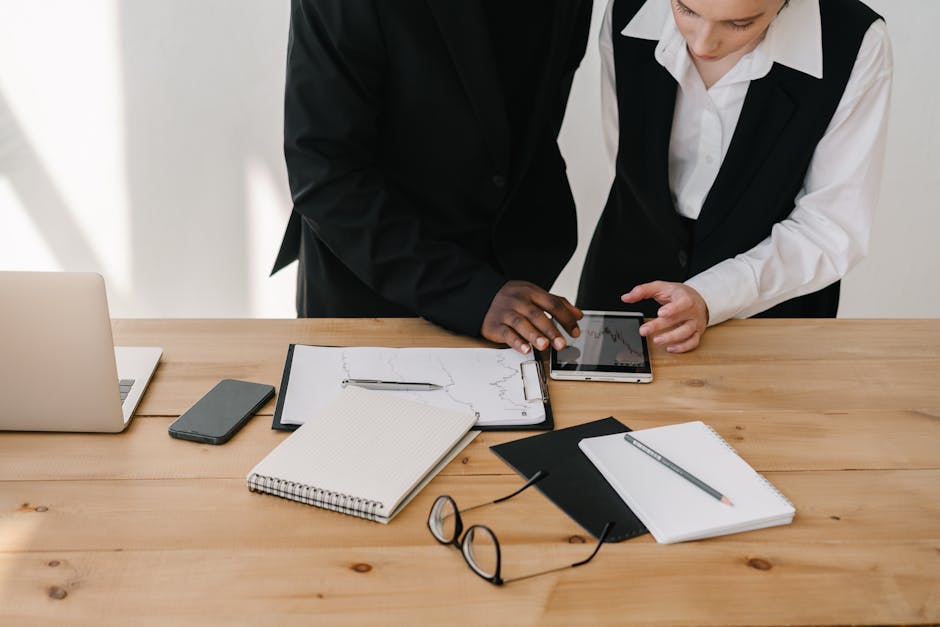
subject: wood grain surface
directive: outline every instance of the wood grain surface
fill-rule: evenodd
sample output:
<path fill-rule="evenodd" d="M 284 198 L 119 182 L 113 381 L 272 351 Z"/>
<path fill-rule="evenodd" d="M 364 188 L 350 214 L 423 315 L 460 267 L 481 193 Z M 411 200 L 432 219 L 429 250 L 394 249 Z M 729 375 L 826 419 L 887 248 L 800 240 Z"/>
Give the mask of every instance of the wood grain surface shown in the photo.
<path fill-rule="evenodd" d="M 287 434 L 270 430 L 273 401 L 225 446 L 212 446 L 171 439 L 166 427 L 222 378 L 246 379 L 278 386 L 289 343 L 388 346 L 485 346 L 417 319 L 326 320 L 114 320 L 116 344 L 163 346 L 165 355 L 129 429 L 121 434 L 0 433 L 0 624 L 96 625 L 317 624 L 538 624 L 561 625 L 632 624 L 746 625 L 763 624 L 927 624 L 940 622 L 940 320 L 751 320 L 730 322 L 710 330 L 700 348 L 684 356 L 653 349 L 653 384 L 549 382 L 557 429 L 612 415 L 635 429 L 693 420 L 704 420 L 795 503 L 797 514 L 791 525 L 676 545 L 658 545 L 649 535 L 605 546 L 590 564 L 495 588 L 472 574 L 455 548 L 437 545 L 424 526 L 428 509 L 437 494 L 451 494 L 464 507 L 488 501 L 518 488 L 521 481 L 488 447 L 531 434 L 527 432 L 482 433 L 389 526 L 382 525 L 247 491 L 244 475 Z M 485 522 L 500 536 L 506 577 L 580 560 L 592 550 L 591 537 L 534 490 L 508 502 L 474 511 L 468 523 Z"/>

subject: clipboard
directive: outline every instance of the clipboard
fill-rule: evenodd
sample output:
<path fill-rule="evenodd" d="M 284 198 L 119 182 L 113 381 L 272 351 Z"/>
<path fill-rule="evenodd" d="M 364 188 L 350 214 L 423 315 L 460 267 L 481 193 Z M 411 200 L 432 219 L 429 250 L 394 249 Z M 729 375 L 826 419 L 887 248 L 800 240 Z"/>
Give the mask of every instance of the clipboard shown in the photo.
<path fill-rule="evenodd" d="M 543 355 L 535 351 L 532 359 L 518 360 L 518 378 L 509 375 L 508 367 L 504 366 L 504 373 L 496 377 L 499 384 L 509 386 L 520 413 L 525 413 L 524 405 L 536 406 L 544 416 L 539 422 L 520 424 L 491 424 L 475 425 L 473 430 L 494 431 L 521 430 L 544 431 L 554 429 L 554 423 L 550 400 L 542 362 Z M 305 385 L 292 378 L 294 374 L 295 353 L 299 350 L 316 349 L 393 351 L 398 350 L 381 347 L 356 347 L 314 346 L 289 344 L 271 428 L 277 430 L 293 431 L 300 425 L 291 420 L 285 420 L 286 407 L 298 397 L 291 395 L 292 385 Z M 456 355 L 461 351 L 510 351 L 505 356 L 516 355 L 511 349 L 482 349 L 462 348 L 432 349 L 400 349 L 416 351 L 444 351 Z M 322 391 L 326 398 L 308 399 L 307 404 L 312 408 L 328 401 L 334 391 L 328 388 Z M 357 378 L 337 367 L 335 375 L 331 370 L 327 376 L 338 383 L 346 378 Z M 421 396 L 429 392 L 419 392 L 415 399 L 423 403 Z M 308 385 L 301 389 L 303 394 L 310 394 Z M 460 373 L 451 373 L 455 379 Z M 486 390 L 491 397 L 494 393 Z"/>

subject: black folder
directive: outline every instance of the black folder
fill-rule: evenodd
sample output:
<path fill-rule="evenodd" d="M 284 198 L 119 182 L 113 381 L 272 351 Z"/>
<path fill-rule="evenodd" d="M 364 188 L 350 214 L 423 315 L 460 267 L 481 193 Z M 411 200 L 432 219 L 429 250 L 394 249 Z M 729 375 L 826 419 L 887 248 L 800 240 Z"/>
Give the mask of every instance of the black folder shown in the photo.
<path fill-rule="evenodd" d="M 490 447 L 492 451 L 522 476 L 529 478 L 541 469 L 549 475 L 534 485 L 540 491 L 590 534 L 598 538 L 607 522 L 615 522 L 606 541 L 616 543 L 648 532 L 645 527 L 591 462 L 578 447 L 580 439 L 626 432 L 631 430 L 613 417 L 609 417 L 584 424 L 537 435 Z"/>

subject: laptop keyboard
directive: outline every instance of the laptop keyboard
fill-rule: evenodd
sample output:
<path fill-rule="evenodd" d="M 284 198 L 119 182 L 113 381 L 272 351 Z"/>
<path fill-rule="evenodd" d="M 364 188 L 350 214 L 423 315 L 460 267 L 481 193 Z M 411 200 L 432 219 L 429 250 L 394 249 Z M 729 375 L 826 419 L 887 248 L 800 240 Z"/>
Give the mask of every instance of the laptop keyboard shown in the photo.
<path fill-rule="evenodd" d="M 122 404 L 128 395 L 135 381 L 134 379 L 120 379 L 119 382 L 120 392 L 120 396 Z"/>

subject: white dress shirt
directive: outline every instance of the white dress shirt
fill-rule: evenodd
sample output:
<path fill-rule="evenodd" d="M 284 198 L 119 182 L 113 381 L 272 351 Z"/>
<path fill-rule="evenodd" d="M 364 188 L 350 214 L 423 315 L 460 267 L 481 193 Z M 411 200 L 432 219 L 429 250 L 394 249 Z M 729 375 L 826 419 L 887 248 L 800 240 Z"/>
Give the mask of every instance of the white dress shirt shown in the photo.
<path fill-rule="evenodd" d="M 849 81 L 829 126 L 816 148 L 803 185 L 790 216 L 774 225 L 768 237 L 748 251 L 721 262 L 685 281 L 702 295 L 709 308 L 709 326 L 734 317 L 746 318 L 787 300 L 822 289 L 839 279 L 867 253 L 873 214 L 880 188 L 892 78 L 892 53 L 884 22 L 879 19 L 870 27 L 863 40 Z M 669 150 L 669 182 L 679 214 L 696 220 L 727 153 L 751 81 L 767 76 L 775 62 L 822 80 L 822 38 L 818 0 L 792 0 L 772 22 L 762 42 L 710 88 L 706 90 L 673 18 L 669 0 L 648 0 L 619 36 L 658 41 L 654 57 L 679 83 Z M 612 4 L 610 0 L 599 37 L 602 62 L 602 104 L 607 148 L 615 159 L 619 129 L 612 41 Z"/>

